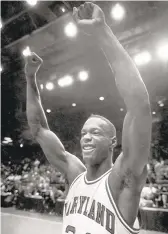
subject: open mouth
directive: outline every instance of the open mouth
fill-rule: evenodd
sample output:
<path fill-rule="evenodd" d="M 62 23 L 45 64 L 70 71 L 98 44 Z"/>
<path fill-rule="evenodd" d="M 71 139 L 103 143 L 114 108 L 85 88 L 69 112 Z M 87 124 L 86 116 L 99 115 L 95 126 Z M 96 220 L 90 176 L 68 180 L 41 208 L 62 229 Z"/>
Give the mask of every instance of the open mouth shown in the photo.
<path fill-rule="evenodd" d="M 95 147 L 87 145 L 83 146 L 82 150 L 83 148 L 83 152 L 91 152 L 95 150 Z"/>

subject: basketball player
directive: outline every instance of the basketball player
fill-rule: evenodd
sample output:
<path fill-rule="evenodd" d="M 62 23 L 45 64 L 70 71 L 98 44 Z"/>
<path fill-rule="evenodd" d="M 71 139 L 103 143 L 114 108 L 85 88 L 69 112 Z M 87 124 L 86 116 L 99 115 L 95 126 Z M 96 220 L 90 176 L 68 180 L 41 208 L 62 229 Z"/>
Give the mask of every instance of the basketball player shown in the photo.
<path fill-rule="evenodd" d="M 96 43 L 102 48 L 110 65 L 114 71 L 116 84 L 121 96 L 124 100 L 127 108 L 127 113 L 124 120 L 122 138 L 122 152 L 118 157 L 113 166 L 112 164 L 113 150 L 116 145 L 116 131 L 114 125 L 108 120 L 102 116 L 92 115 L 85 123 L 81 132 L 81 147 L 85 166 L 78 158 L 66 151 L 64 147 L 56 135 L 50 130 L 42 107 L 38 88 L 36 82 L 36 74 L 43 61 L 34 52 L 27 58 L 25 70 L 27 82 L 27 116 L 29 125 L 33 135 L 40 145 L 50 163 L 66 176 L 69 186 L 69 192 L 65 200 L 63 226 L 63 234 L 117 234 L 138 233 L 139 227 L 137 216 L 141 191 L 146 180 L 147 171 L 146 167 L 150 150 L 151 132 L 151 125 L 152 123 L 148 93 L 140 75 L 129 56 L 106 23 L 104 14 L 98 6 L 92 3 L 83 3 L 78 9 L 74 8 L 73 16 L 80 29 L 85 33 L 94 38 Z"/>

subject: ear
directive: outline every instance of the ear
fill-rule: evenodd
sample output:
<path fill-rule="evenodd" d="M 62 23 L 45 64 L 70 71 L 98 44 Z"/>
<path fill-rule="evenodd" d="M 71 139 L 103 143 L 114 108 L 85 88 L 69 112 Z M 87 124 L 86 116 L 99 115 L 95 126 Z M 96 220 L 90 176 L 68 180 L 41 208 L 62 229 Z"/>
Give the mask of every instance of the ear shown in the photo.
<path fill-rule="evenodd" d="M 117 143 L 117 141 L 116 136 L 115 136 L 111 138 L 110 141 L 110 149 L 112 150 L 116 147 Z"/>

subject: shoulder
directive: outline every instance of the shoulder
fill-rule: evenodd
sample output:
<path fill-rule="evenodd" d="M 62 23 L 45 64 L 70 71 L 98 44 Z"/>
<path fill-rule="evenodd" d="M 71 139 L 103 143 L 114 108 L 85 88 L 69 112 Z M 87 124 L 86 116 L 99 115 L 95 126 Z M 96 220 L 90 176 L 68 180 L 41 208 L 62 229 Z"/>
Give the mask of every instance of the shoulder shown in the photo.
<path fill-rule="evenodd" d="M 75 181 L 73 180 L 77 179 L 80 174 L 86 171 L 86 167 L 85 166 L 79 158 L 72 154 L 66 151 L 67 163 L 68 164 L 66 170 L 67 170 L 66 174 L 66 178 L 68 182 L 68 186 L 70 187 L 70 185 Z"/>

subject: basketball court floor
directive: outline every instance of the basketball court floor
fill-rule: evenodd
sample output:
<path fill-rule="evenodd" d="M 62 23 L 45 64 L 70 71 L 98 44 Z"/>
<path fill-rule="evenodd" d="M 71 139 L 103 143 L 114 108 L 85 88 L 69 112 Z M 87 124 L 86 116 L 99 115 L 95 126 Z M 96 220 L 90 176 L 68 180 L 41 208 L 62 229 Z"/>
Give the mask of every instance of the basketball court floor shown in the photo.
<path fill-rule="evenodd" d="M 61 234 L 62 226 L 62 218 L 51 215 L 43 215 L 33 212 L 22 211 L 16 210 L 13 208 L 2 208 L 1 211 L 1 233 L 4 234 L 56 234 Z M 167 234 L 165 233 L 164 233 L 152 231 L 141 230 L 139 234 Z"/>

